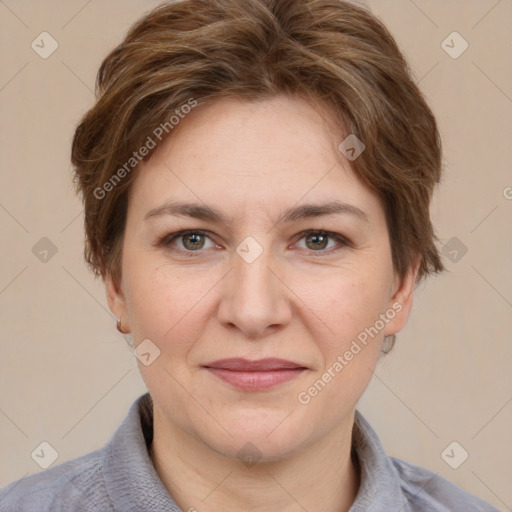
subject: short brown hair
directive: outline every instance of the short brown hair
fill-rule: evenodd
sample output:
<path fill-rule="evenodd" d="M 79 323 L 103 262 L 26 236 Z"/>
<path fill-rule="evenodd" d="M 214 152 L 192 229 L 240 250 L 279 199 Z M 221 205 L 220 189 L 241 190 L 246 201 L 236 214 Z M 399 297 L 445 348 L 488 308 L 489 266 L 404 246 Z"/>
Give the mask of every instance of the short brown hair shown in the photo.
<path fill-rule="evenodd" d="M 86 114 L 76 129 L 72 145 L 72 160 L 78 192 L 82 192 L 85 209 L 85 258 L 96 276 L 110 274 L 116 284 L 120 284 L 122 247 L 130 185 L 137 175 L 125 165 L 145 143 L 158 126 L 169 126 L 169 117 L 194 100 L 201 106 L 220 98 L 239 97 L 251 101 L 263 100 L 281 93 L 302 95 L 328 110 L 339 127 L 340 141 L 352 133 L 365 144 L 365 151 L 350 164 L 359 179 L 378 195 L 385 209 L 394 269 L 402 277 L 418 255 L 422 256 L 417 281 L 428 274 L 444 270 L 429 213 L 429 206 L 435 184 L 441 180 L 441 143 L 435 118 L 411 76 L 408 65 L 389 31 L 366 7 L 343 0 L 180 0 L 164 3 L 151 11 L 133 25 L 122 42 L 102 62 L 96 81 L 97 102 Z"/>

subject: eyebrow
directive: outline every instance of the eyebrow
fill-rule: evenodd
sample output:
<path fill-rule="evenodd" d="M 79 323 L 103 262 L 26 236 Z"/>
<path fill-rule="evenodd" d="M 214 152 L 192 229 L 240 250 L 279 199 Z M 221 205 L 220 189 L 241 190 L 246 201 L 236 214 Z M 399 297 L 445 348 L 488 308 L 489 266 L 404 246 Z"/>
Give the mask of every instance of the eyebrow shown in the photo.
<path fill-rule="evenodd" d="M 338 201 L 332 201 L 324 204 L 305 204 L 287 209 L 281 216 L 280 222 L 287 223 L 295 222 L 303 219 L 312 218 L 329 215 L 349 215 L 357 218 L 369 224 L 368 215 L 361 209 L 354 205 Z M 221 211 L 203 204 L 194 203 L 172 202 L 155 208 L 151 210 L 144 216 L 144 220 L 164 215 L 181 216 L 191 217 L 202 220 L 206 220 L 225 225 L 230 224 L 227 218 Z"/>

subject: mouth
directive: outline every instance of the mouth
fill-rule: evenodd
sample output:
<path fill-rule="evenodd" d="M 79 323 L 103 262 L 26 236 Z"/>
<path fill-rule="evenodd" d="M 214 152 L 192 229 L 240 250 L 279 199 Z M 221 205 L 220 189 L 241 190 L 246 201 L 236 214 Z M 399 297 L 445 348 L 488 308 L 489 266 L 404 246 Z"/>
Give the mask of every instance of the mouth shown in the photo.
<path fill-rule="evenodd" d="M 216 361 L 203 366 L 206 369 L 212 374 L 227 383 L 239 389 L 246 391 L 258 391 L 268 389 L 289 381 L 295 378 L 308 368 L 297 363 L 280 359 L 272 358 L 261 359 L 252 361 L 240 358 L 233 358 Z"/>

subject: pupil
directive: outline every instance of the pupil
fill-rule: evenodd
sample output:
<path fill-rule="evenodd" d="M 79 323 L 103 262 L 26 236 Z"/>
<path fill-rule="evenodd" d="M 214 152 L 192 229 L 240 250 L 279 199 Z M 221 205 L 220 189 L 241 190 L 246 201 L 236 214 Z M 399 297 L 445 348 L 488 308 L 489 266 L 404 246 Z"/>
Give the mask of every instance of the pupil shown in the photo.
<path fill-rule="evenodd" d="M 198 238 L 203 235 L 195 234 L 191 234 L 186 237 L 186 241 L 189 242 L 192 240 L 192 244 L 192 248 L 197 248 L 197 245 L 200 245 L 199 242 Z M 195 243 L 193 240 L 193 239 L 195 239 Z"/>
<path fill-rule="evenodd" d="M 325 235 L 321 234 L 315 234 L 317 235 L 312 235 L 312 239 L 318 241 L 320 238 L 320 246 L 316 243 L 314 243 L 314 247 L 318 248 L 319 247 L 324 248 L 325 246 L 325 242 L 327 238 Z M 322 245 L 322 241 L 324 242 Z"/>

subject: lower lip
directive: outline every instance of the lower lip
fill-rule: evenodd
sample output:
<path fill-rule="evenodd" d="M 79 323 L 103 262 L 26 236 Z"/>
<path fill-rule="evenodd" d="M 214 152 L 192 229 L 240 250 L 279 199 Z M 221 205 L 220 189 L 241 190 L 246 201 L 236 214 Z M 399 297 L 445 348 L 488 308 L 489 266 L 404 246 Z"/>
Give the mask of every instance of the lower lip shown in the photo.
<path fill-rule="evenodd" d="M 258 391 L 268 389 L 280 384 L 291 380 L 295 378 L 305 370 L 304 368 L 275 370 L 271 371 L 249 371 L 245 372 L 214 368 L 205 368 L 216 376 L 226 382 L 236 387 L 245 391 Z"/>

